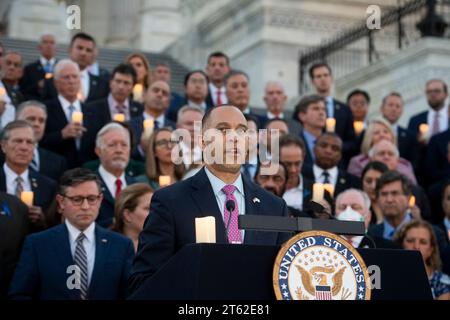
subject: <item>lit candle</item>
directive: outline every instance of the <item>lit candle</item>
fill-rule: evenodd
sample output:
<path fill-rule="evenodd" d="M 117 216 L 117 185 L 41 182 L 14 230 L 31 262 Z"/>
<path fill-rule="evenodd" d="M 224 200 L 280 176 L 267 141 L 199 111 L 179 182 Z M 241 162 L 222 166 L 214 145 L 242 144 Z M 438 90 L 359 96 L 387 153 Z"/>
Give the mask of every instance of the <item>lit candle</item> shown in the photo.
<path fill-rule="evenodd" d="M 152 119 L 146 119 L 145 121 L 144 119 L 143 126 L 145 131 L 149 130 L 153 130 L 154 126 L 154 120 Z"/>
<path fill-rule="evenodd" d="M 414 207 L 416 202 L 416 200 L 415 196 L 411 196 L 409 200 L 409 207 Z"/>
<path fill-rule="evenodd" d="M 74 111 L 72 114 L 72 122 L 76 123 L 80 123 L 81 124 L 83 120 L 83 113 L 78 111 Z"/>
<path fill-rule="evenodd" d="M 133 100 L 136 101 L 142 101 L 143 89 L 143 85 L 141 84 L 135 84 L 133 88 Z"/>
<path fill-rule="evenodd" d="M 334 194 L 334 186 L 331 184 L 324 184 L 323 186 L 325 191 L 327 191 L 333 198 Z"/>
<path fill-rule="evenodd" d="M 362 132 L 364 127 L 364 123 L 361 121 L 354 121 L 354 125 L 353 123 L 355 133 L 358 135 Z"/>
<path fill-rule="evenodd" d="M 23 202 L 28 206 L 30 207 L 33 206 L 33 201 L 34 195 L 33 191 L 22 191 L 20 197 Z"/>
<path fill-rule="evenodd" d="M 121 113 L 117 114 L 115 114 L 114 117 L 114 121 L 121 122 L 125 122 L 125 114 Z"/>
<path fill-rule="evenodd" d="M 170 177 L 171 176 L 163 175 L 159 177 L 159 183 L 160 187 L 164 187 L 170 185 L 171 180 Z"/>
<path fill-rule="evenodd" d="M 1 87 L 0 88 L 0 100 L 3 101 L 4 101 L 4 97 L 6 93 L 6 92 L 5 88 Z"/>
<path fill-rule="evenodd" d="M 200 218 L 195 218 L 196 243 L 216 243 L 215 217 L 211 216 Z"/>
<path fill-rule="evenodd" d="M 336 122 L 335 118 L 327 118 L 326 121 L 326 131 L 329 132 L 335 132 L 335 128 Z"/>
<path fill-rule="evenodd" d="M 315 202 L 319 202 L 323 200 L 324 192 L 324 185 L 320 183 L 314 183 L 313 186 L 313 196 L 312 200 Z"/>
<path fill-rule="evenodd" d="M 46 73 L 45 75 L 45 79 L 47 79 L 47 80 L 52 78 L 53 76 L 53 74 L 51 73 Z"/>
<path fill-rule="evenodd" d="M 428 124 L 422 123 L 424 124 L 420 124 L 419 129 L 420 133 L 422 137 L 422 138 L 426 138 L 428 135 L 429 128 Z"/>

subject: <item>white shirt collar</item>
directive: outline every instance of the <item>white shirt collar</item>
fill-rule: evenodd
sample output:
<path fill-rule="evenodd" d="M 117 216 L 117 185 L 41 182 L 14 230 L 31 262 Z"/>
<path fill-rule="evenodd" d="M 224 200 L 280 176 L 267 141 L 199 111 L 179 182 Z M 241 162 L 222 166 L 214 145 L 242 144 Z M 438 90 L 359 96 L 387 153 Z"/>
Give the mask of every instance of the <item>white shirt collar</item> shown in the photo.
<path fill-rule="evenodd" d="M 217 88 L 211 81 L 209 84 L 209 88 L 211 92 L 211 94 L 215 96 L 217 95 L 217 91 L 220 90 L 221 94 L 224 94 L 226 90 L 225 86 L 223 86 L 219 88 Z"/>
<path fill-rule="evenodd" d="M 143 114 L 144 120 L 150 119 L 159 123 L 161 129 L 165 124 L 165 118 L 164 113 L 163 113 L 155 119 L 155 118 L 146 112 L 144 110 Z"/>
<path fill-rule="evenodd" d="M 19 175 L 13 171 L 7 164 L 6 161 L 3 165 L 3 168 L 5 173 L 7 186 L 12 186 L 14 190 L 16 186 L 16 178 L 19 176 L 23 179 L 25 185 L 24 186 L 24 191 L 30 191 L 29 178 L 29 170 L 27 169 L 21 174 Z"/>
<path fill-rule="evenodd" d="M 429 109 L 429 113 L 434 117 L 437 112 L 439 114 L 439 118 L 443 117 L 447 118 L 448 116 L 448 107 L 444 105 L 439 111 L 436 111 L 430 107 Z"/>
<path fill-rule="evenodd" d="M 41 65 L 44 66 L 49 62 L 52 66 L 54 65 L 56 61 L 55 57 L 53 57 L 49 60 L 44 57 L 41 55 L 39 60 L 40 60 Z"/>
<path fill-rule="evenodd" d="M 222 192 L 223 186 L 224 188 L 227 184 L 214 175 L 205 165 L 205 171 L 213 189 L 213 191 L 216 196 Z M 242 178 L 241 173 L 236 180 L 232 183 L 241 194 L 244 195 L 244 191 Z"/>
<path fill-rule="evenodd" d="M 106 185 L 108 189 L 113 197 L 114 199 L 116 188 L 116 180 L 119 179 L 122 181 L 122 189 L 126 187 L 126 182 L 125 175 L 124 171 L 119 178 L 116 177 L 109 172 L 101 165 L 100 165 L 98 169 L 100 174 Z"/>
<path fill-rule="evenodd" d="M 58 98 L 62 106 L 64 111 L 68 111 L 70 105 L 72 105 L 75 107 L 75 111 L 82 111 L 81 109 L 81 105 L 79 100 L 78 99 L 71 103 L 67 100 L 61 95 L 59 93 Z"/>
<path fill-rule="evenodd" d="M 316 183 L 317 182 L 322 183 L 323 177 L 322 175 L 325 170 L 317 166 L 315 163 L 313 166 L 313 171 Z M 329 173 L 330 177 L 330 183 L 334 185 L 336 185 L 337 178 L 338 174 L 338 167 L 336 166 L 327 170 L 326 171 Z"/>
<path fill-rule="evenodd" d="M 267 111 L 267 117 L 269 120 L 277 118 L 280 119 L 284 119 L 284 114 L 283 112 L 278 116 L 275 115 L 269 111 Z"/>
<path fill-rule="evenodd" d="M 70 243 L 74 243 L 82 231 L 77 228 L 68 221 L 68 219 L 65 219 L 65 223 L 67 227 L 68 230 Z M 84 235 L 86 236 L 86 240 L 91 244 L 95 243 L 95 233 L 94 235 L 95 229 L 95 222 L 92 222 L 90 226 L 83 231 Z"/>

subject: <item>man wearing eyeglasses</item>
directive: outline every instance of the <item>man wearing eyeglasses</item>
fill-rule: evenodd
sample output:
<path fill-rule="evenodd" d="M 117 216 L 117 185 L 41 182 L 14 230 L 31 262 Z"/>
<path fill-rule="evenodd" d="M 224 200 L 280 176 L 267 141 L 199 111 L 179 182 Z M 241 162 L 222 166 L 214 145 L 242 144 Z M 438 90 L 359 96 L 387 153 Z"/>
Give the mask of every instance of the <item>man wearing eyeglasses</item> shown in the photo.
<path fill-rule="evenodd" d="M 58 193 L 56 198 L 60 212 L 64 218 L 65 222 L 44 232 L 32 235 L 26 238 L 15 274 L 10 286 L 9 297 L 13 299 L 66 300 L 94 300 L 105 299 L 112 300 L 125 298 L 126 285 L 134 252 L 133 244 L 129 239 L 98 226 L 95 222 L 103 196 L 101 192 L 100 182 L 95 174 L 88 169 L 77 168 L 66 172 L 61 178 Z"/>

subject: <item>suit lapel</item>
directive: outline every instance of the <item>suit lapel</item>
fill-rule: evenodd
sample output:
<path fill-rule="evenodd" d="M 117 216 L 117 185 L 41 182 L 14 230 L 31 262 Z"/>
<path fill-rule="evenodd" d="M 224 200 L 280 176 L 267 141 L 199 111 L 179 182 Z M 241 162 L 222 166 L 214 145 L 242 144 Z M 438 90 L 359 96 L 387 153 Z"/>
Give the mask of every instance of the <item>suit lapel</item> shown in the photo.
<path fill-rule="evenodd" d="M 339 169 L 338 171 L 338 175 L 336 183 L 335 190 L 334 194 L 335 196 L 341 192 L 346 189 L 347 183 L 347 179 L 342 171 Z"/>
<path fill-rule="evenodd" d="M 89 288 L 89 299 L 95 298 L 95 290 L 101 286 L 101 282 L 102 276 L 106 267 L 105 265 L 110 245 L 109 237 L 105 231 L 96 225 L 95 228 L 95 259 L 94 266 L 90 283 Z"/>
<path fill-rule="evenodd" d="M 192 192 L 191 195 L 199 210 L 201 217 L 213 215 L 216 220 L 216 239 L 217 243 L 227 243 L 225 232 L 225 226 L 221 212 L 219 208 L 211 185 L 207 176 L 204 168 L 202 168 L 199 173 L 194 176 L 191 183 Z"/>
<path fill-rule="evenodd" d="M 0 190 L 4 190 L 4 192 L 7 192 L 6 180 L 6 176 L 3 167 L 0 171 Z"/>
<path fill-rule="evenodd" d="M 114 205 L 115 202 L 113 197 L 106 185 L 101 175 L 97 169 L 97 175 L 100 179 L 101 183 L 101 186 L 102 192 L 104 196 L 104 201 L 105 199 L 108 203 L 109 202 Z"/>

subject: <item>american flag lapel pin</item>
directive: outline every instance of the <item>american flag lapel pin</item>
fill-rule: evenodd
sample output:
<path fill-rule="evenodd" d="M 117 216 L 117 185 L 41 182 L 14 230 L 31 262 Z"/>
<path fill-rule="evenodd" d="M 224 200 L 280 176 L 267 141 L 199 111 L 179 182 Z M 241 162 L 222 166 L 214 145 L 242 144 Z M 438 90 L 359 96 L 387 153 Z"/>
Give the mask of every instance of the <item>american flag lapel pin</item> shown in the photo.
<path fill-rule="evenodd" d="M 260 199 L 256 197 L 255 197 L 252 199 L 253 203 L 260 203 Z"/>

